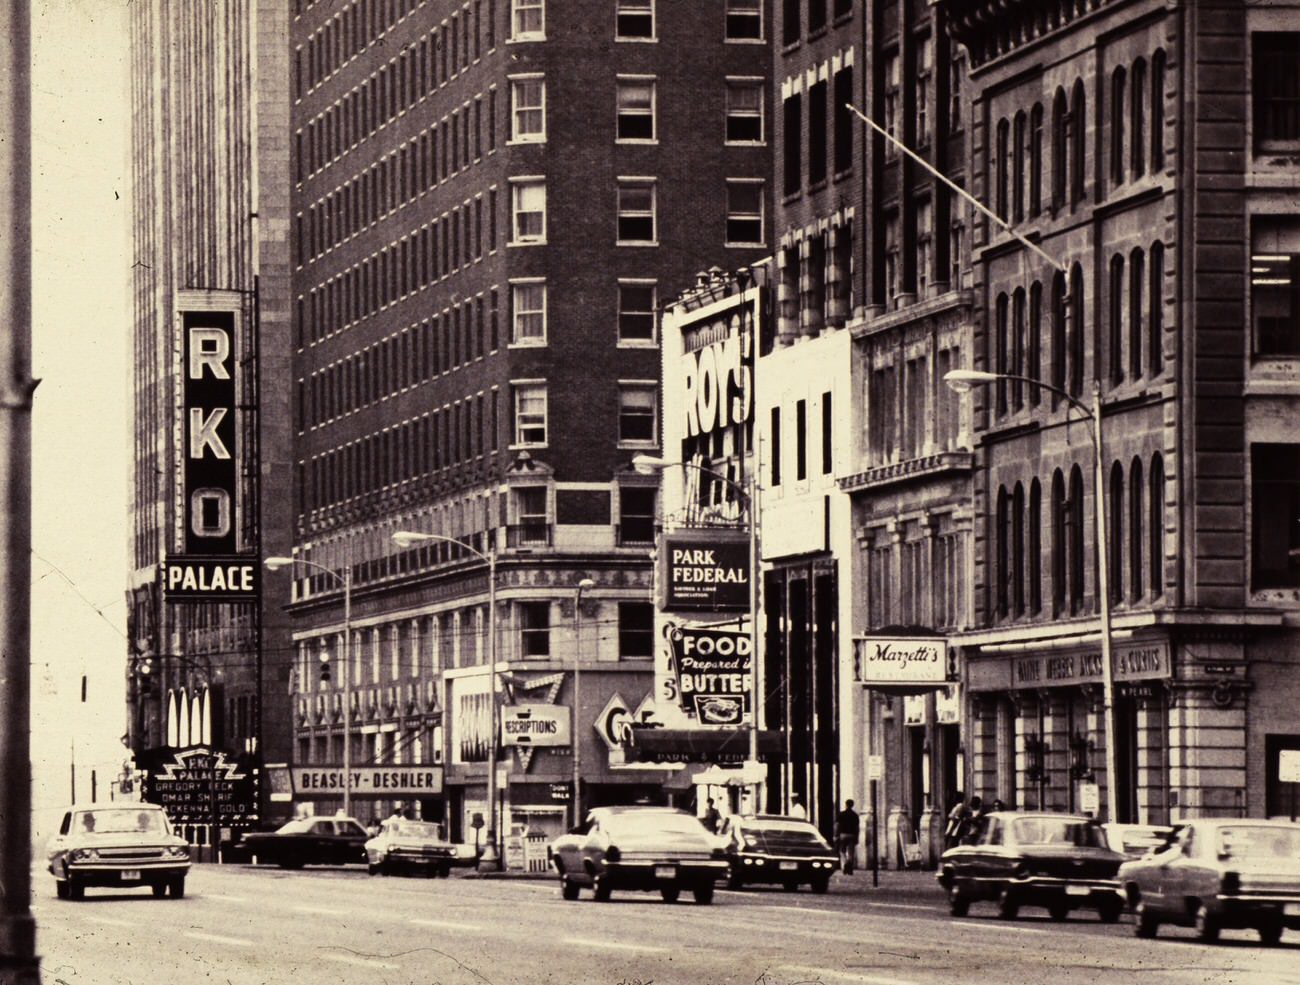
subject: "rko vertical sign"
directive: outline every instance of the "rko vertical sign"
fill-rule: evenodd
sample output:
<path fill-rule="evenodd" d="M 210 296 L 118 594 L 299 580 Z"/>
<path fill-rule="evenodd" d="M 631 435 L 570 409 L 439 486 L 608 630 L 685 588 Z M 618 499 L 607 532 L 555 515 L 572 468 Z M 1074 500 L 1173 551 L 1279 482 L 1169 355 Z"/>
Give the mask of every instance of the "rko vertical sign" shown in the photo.
<path fill-rule="evenodd" d="M 235 506 L 237 483 L 236 456 L 235 310 L 189 310 L 181 312 L 183 339 L 183 412 L 185 505 L 184 551 L 188 555 L 230 555 L 235 553 Z"/>

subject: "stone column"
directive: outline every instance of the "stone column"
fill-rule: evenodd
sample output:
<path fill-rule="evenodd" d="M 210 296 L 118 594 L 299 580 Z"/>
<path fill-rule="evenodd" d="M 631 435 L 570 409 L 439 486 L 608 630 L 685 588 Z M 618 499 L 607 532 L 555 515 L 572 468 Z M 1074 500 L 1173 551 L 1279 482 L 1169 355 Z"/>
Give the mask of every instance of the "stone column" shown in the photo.
<path fill-rule="evenodd" d="M 1138 809 L 1140 823 L 1157 824 L 1168 824 L 1169 810 L 1167 795 L 1169 784 L 1166 758 L 1168 722 L 1168 710 L 1162 682 L 1155 682 L 1151 685 L 1155 690 L 1154 696 L 1142 700 L 1137 717 Z"/>
<path fill-rule="evenodd" d="M 1220 694 L 1210 687 L 1189 687 L 1175 692 L 1176 702 L 1169 715 L 1169 764 L 1171 799 L 1171 816 L 1178 819 L 1199 817 L 1238 816 L 1244 808 L 1242 797 L 1246 784 L 1246 695 L 1238 693 Z"/>
<path fill-rule="evenodd" d="M 777 312 L 777 342 L 782 345 L 788 345 L 796 339 L 799 333 L 799 304 L 797 258 L 798 245 L 786 244 L 777 251 L 777 284 L 776 288 Z"/>

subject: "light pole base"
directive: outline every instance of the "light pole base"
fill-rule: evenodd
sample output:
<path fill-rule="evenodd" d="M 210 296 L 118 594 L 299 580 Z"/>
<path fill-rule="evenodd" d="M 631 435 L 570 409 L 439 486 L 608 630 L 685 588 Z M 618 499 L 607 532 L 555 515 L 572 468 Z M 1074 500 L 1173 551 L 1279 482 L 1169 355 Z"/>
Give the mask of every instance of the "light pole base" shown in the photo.
<path fill-rule="evenodd" d="M 496 846 L 494 837 L 490 837 L 487 842 L 479 859 L 480 866 L 485 866 L 491 870 L 499 870 L 501 861 Z"/>

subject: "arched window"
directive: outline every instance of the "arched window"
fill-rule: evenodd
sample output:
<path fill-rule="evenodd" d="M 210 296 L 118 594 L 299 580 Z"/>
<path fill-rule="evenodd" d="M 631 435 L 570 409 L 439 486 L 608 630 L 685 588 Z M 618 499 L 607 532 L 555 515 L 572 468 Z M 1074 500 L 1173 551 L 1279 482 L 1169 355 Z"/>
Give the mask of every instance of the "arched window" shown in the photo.
<path fill-rule="evenodd" d="M 1052 480 L 1051 501 L 1052 540 L 1051 551 L 1051 579 L 1053 616 L 1058 615 L 1065 611 L 1067 595 L 1067 580 L 1068 560 L 1067 556 L 1068 514 L 1068 505 L 1062 472 L 1058 469 L 1054 472 Z"/>
<path fill-rule="evenodd" d="M 1163 317 L 1164 295 L 1164 250 L 1162 242 L 1156 241 L 1150 248 L 1150 260 L 1148 302 L 1148 361 L 1149 371 L 1152 377 L 1158 376 L 1163 370 Z"/>
<path fill-rule="evenodd" d="M 1014 489 L 1012 504 L 1012 595 L 1011 602 L 1014 615 L 1018 617 L 1025 613 L 1025 498 L 1023 486 L 1018 482 Z"/>
<path fill-rule="evenodd" d="M 997 564 L 995 581 L 996 599 L 996 613 L 999 618 L 1005 618 L 1008 614 L 1008 591 L 1010 580 L 1010 544 L 1009 497 L 1006 489 L 1004 485 L 999 488 L 996 509 L 996 529 L 995 534 Z"/>
<path fill-rule="evenodd" d="M 1164 585 L 1164 561 L 1165 557 L 1164 530 L 1165 480 L 1161 455 L 1157 454 L 1153 456 L 1149 481 L 1150 493 L 1149 497 L 1150 515 L 1149 532 L 1150 542 L 1149 556 L 1150 562 L 1150 582 L 1152 599 L 1163 595 Z"/>
<path fill-rule="evenodd" d="M 1041 284 L 1036 281 L 1031 286 L 1029 296 L 1029 307 L 1027 332 L 1026 375 L 1035 380 L 1041 380 L 1041 302 Z M 1029 406 L 1037 406 L 1040 401 L 1040 389 L 1036 386 L 1029 386 L 1028 391 Z"/>
<path fill-rule="evenodd" d="M 1065 205 L 1067 191 L 1067 162 L 1069 151 L 1069 114 L 1066 95 L 1063 89 L 1058 89 L 1053 101 L 1052 135 L 1052 184 L 1051 193 L 1053 210 L 1058 210 Z"/>
<path fill-rule="evenodd" d="M 1070 335 L 1069 344 L 1069 393 L 1077 398 L 1083 391 L 1085 340 L 1083 276 L 1081 264 L 1075 263 L 1071 270 L 1069 289 L 1069 313 L 1068 322 Z"/>
<path fill-rule="evenodd" d="M 1051 366 L 1051 383 L 1055 388 L 1064 389 L 1066 385 L 1067 343 L 1067 325 L 1068 301 L 1065 275 L 1058 270 L 1054 275 L 1052 289 L 1051 331 L 1052 337 L 1050 350 Z M 1059 398 L 1053 394 L 1052 402 L 1054 408 Z"/>
<path fill-rule="evenodd" d="M 1085 197 L 1085 172 L 1087 121 L 1085 91 L 1081 78 L 1075 83 L 1069 111 L 1070 125 L 1070 147 L 1071 159 L 1070 163 L 1071 207 L 1076 207 Z"/>
<path fill-rule="evenodd" d="M 1163 50 L 1158 50 L 1152 55 L 1151 74 L 1151 144 L 1150 165 L 1153 173 L 1159 173 L 1164 167 L 1164 143 L 1165 57 Z"/>
<path fill-rule="evenodd" d="M 1012 304 L 1011 335 L 1010 372 L 1016 375 L 1025 375 L 1025 293 L 1023 288 L 1017 288 L 1013 295 Z M 1012 408 L 1018 411 L 1024 407 L 1024 384 L 1018 380 L 1011 383 L 1011 398 Z"/>
<path fill-rule="evenodd" d="M 1118 462 L 1114 462 L 1110 476 L 1110 507 L 1108 512 L 1109 528 L 1108 559 L 1110 599 L 1112 603 L 1119 603 L 1124 599 L 1123 566 L 1124 540 L 1124 479 L 1122 465 Z"/>
<path fill-rule="evenodd" d="M 1144 489 L 1142 461 L 1138 458 L 1134 458 L 1130 466 L 1129 485 L 1129 555 L 1130 597 L 1135 603 L 1142 598 L 1144 590 L 1144 572 L 1143 568 L 1145 516 L 1144 509 Z"/>
<path fill-rule="evenodd" d="M 1009 372 L 1009 347 L 1008 300 L 1006 293 L 998 294 L 995 305 L 995 365 L 997 374 L 1005 374 Z M 996 413 L 1001 416 L 1007 412 L 1007 379 L 999 378 L 996 384 Z"/>
<path fill-rule="evenodd" d="M 1037 615 L 1042 611 L 1041 572 L 1042 549 L 1041 514 L 1041 485 L 1036 477 L 1031 484 L 1029 502 L 1027 543 L 1028 593 L 1028 607 L 1031 615 Z"/>
<path fill-rule="evenodd" d="M 1030 217 L 1036 217 L 1041 213 L 1042 197 L 1043 141 L 1043 106 L 1037 102 L 1031 110 L 1029 129 L 1029 147 L 1028 158 L 1029 174 L 1028 189 L 1029 203 L 1028 210 Z"/>
<path fill-rule="evenodd" d="M 1128 336 L 1129 374 L 1135 380 L 1141 377 L 1143 365 L 1142 360 L 1142 339 L 1144 330 L 1142 305 L 1145 285 L 1144 254 L 1141 248 L 1133 248 L 1129 260 L 1129 325 Z"/>
<path fill-rule="evenodd" d="M 1012 214 L 1016 222 L 1023 221 L 1025 213 L 1025 197 L 1026 139 L 1026 127 L 1027 119 L 1024 112 L 1020 111 L 1015 115 L 1013 127 L 1012 196 Z"/>
<path fill-rule="evenodd" d="M 996 151 L 995 174 L 996 178 L 995 199 L 996 214 L 1005 222 L 1008 218 L 1008 192 L 1009 170 L 1008 166 L 1009 146 L 1009 127 L 1007 119 L 1003 119 L 998 122 L 996 130 Z"/>
<path fill-rule="evenodd" d="M 1109 135 L 1110 139 L 1110 160 L 1111 180 L 1115 187 L 1124 184 L 1126 159 L 1124 155 L 1126 102 L 1125 97 L 1126 77 L 1124 67 L 1117 67 L 1111 77 L 1110 119 Z"/>
<path fill-rule="evenodd" d="M 1133 64 L 1130 79 L 1130 164 L 1133 178 L 1140 178 L 1145 172 L 1145 150 L 1146 140 L 1145 125 L 1146 103 L 1146 62 L 1140 58 Z"/>
<path fill-rule="evenodd" d="M 1108 376 L 1112 386 L 1118 386 L 1124 379 L 1124 370 L 1122 344 L 1123 310 L 1124 260 L 1122 254 L 1118 253 L 1111 258 L 1109 266 L 1108 297 L 1108 323 L 1107 356 Z"/>
<path fill-rule="evenodd" d="M 1069 572 L 1069 612 L 1076 614 L 1082 611 L 1084 596 L 1084 577 L 1085 573 L 1084 552 L 1085 535 L 1084 528 L 1084 487 L 1082 473 L 1078 465 L 1071 468 L 1068 502 L 1068 514 L 1067 521 L 1069 546 L 1068 550 Z"/>

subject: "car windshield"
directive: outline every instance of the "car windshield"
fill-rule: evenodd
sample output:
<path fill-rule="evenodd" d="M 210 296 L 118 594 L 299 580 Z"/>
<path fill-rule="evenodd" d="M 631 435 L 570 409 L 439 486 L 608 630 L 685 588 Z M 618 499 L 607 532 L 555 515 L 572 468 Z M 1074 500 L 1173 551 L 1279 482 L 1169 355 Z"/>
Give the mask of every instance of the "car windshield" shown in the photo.
<path fill-rule="evenodd" d="M 1099 826 L 1088 822 L 1070 818 L 1022 817 L 1014 820 L 1012 827 L 1016 841 L 1023 845 L 1057 845 L 1083 847 L 1107 847 Z"/>
<path fill-rule="evenodd" d="M 74 832 L 91 833 L 136 833 L 165 834 L 165 815 L 159 810 L 118 810 L 79 811 L 71 827 Z"/>
<path fill-rule="evenodd" d="M 1300 826 L 1293 828 L 1266 826 L 1234 826 L 1221 828 L 1219 833 L 1220 851 L 1223 855 L 1234 858 L 1291 859 L 1300 858 Z"/>
<path fill-rule="evenodd" d="M 391 834 L 398 837 L 433 840 L 440 840 L 440 833 L 437 825 L 432 823 L 406 820 L 391 822 L 389 829 Z"/>
<path fill-rule="evenodd" d="M 742 832 L 749 833 L 760 833 L 766 836 L 775 836 L 784 842 L 791 843 L 823 844 L 823 840 L 816 828 L 809 824 L 799 824 L 784 822 L 770 822 L 757 821 L 744 823 L 741 828 Z"/>
<path fill-rule="evenodd" d="M 693 834 L 707 834 L 706 830 L 697 818 L 690 815 L 664 812 L 655 812 L 636 815 L 617 815 L 609 819 L 607 827 L 621 835 L 644 836 L 660 833 Z"/>
<path fill-rule="evenodd" d="M 314 818 L 299 818 L 287 822 L 275 830 L 277 834 L 294 834 L 307 832 L 311 827 L 315 820 Z"/>

